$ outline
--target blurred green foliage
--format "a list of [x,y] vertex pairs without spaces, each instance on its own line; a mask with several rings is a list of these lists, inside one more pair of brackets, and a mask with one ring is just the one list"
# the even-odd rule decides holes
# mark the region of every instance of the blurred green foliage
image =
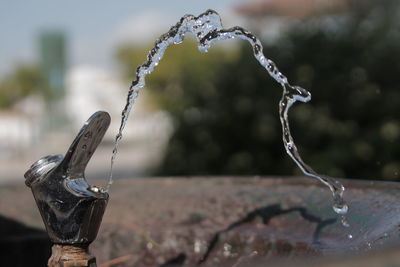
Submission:
[[[379,5],[366,8],[355,8],[346,15],[311,21],[294,27],[280,39],[264,48],[265,55],[275,61],[282,72],[286,74],[292,84],[303,86],[312,92],[313,100],[308,104],[297,103],[289,115],[293,134],[303,159],[319,172],[338,177],[400,180],[400,36],[397,6]],[[216,47],[207,54],[200,54],[193,43],[185,43],[168,50],[160,65],[148,79],[148,87],[159,104],[172,115],[176,129],[169,143],[164,161],[156,173],[163,175],[203,175],[210,174],[283,175],[300,174],[299,170],[285,153],[281,138],[281,128],[278,117],[278,104],[281,94],[281,89],[252,56],[250,47],[245,43],[235,50],[231,48],[226,50]],[[126,46],[120,50],[119,57],[129,77],[133,77],[134,68],[144,60],[145,49]]]
[[42,76],[38,67],[34,65],[20,65],[14,69],[11,73],[7,75],[2,79],[0,81],[0,108],[8,108],[12,106],[16,102],[29,95],[39,93],[43,93],[43,86],[44,82],[43,81]]

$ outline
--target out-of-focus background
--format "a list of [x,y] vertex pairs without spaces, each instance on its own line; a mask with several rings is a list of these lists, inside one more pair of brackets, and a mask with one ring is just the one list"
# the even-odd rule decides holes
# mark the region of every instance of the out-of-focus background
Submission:
[[[91,161],[88,170],[88,178],[107,178],[114,137],[117,132],[129,85],[137,66],[143,62],[155,39],[187,13],[197,15],[209,8],[219,11],[225,27],[240,25],[250,30],[263,41],[265,55],[275,61],[280,70],[287,75],[292,84],[303,86],[312,92],[312,102],[296,104],[290,115],[292,131],[304,160],[319,172],[337,177],[394,180],[400,179],[400,14],[398,0],[302,0],[144,1],[120,1],[116,2],[80,1],[58,2],[47,0],[38,2],[5,1],[0,10],[0,174],[0,183],[21,183],[25,172],[34,161],[47,154],[64,154],[84,121],[97,110],[108,110],[113,121],[103,143]],[[194,39],[188,37],[184,43],[170,48],[148,81],[148,86],[142,90],[128,122],[116,161],[114,177],[121,178],[161,175],[297,175],[299,171],[284,151],[278,115],[278,104],[282,90],[253,58],[249,44],[239,41],[225,41],[205,54],[198,52]]]

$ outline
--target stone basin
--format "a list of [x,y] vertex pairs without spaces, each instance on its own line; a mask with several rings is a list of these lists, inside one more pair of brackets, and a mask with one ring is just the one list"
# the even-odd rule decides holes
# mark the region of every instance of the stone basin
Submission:
[[[120,266],[190,266],[200,263],[204,266],[263,266],[268,263],[281,264],[295,263],[298,267],[302,261],[306,267],[323,260],[329,265],[344,257],[351,263],[363,260],[384,262],[390,259],[399,263],[400,257],[397,248],[400,244],[399,232],[400,216],[399,208],[400,198],[399,193],[400,185],[396,183],[352,180],[341,180],[346,187],[345,198],[350,208],[347,218],[350,227],[342,226],[340,216],[333,212],[331,194],[328,188],[309,178],[243,177],[195,177],[191,178],[152,178],[117,180],[110,191],[110,199],[97,240],[92,245],[92,251],[97,257],[98,267],[115,266],[103,264],[112,259]],[[0,187],[0,215],[16,220],[32,227],[44,228],[29,189],[22,184]],[[95,185],[102,182],[92,181]]]

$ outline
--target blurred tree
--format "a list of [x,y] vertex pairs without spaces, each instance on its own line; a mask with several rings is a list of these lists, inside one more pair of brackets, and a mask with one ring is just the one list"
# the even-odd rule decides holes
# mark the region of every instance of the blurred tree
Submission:
[[8,108],[10,107],[19,100],[29,95],[38,93],[42,94],[47,92],[43,86],[43,82],[41,74],[38,67],[34,65],[22,65],[17,67],[12,73],[4,77],[0,82],[0,108]]
[[[178,114],[183,112],[185,108],[191,105],[190,98],[186,98],[186,92],[191,91],[187,94],[197,89],[191,87],[185,88],[183,86],[186,80],[191,80],[196,83],[196,88],[200,86],[206,90],[214,86],[213,84],[216,73],[213,67],[235,60],[237,55],[236,50],[231,48],[227,50],[217,49],[212,49],[208,54],[199,53],[194,40],[189,38],[183,44],[176,46],[172,46],[167,50],[161,63],[148,78],[147,86],[152,88],[151,92],[157,103],[170,112]],[[151,46],[141,47],[133,47],[129,45],[124,45],[118,50],[117,57],[122,64],[124,72],[129,80],[133,77],[137,66],[144,62],[148,51],[152,48]]]
[[[353,5],[348,14],[326,20],[311,21],[295,27],[274,44],[265,47],[265,54],[275,61],[282,72],[286,74],[291,82],[312,90],[313,100],[309,103],[295,105],[290,115],[293,134],[304,160],[319,172],[334,176],[393,180],[400,179],[400,87],[400,34],[397,21],[399,10],[395,2],[386,0],[387,6],[376,5],[360,12]],[[175,131],[169,143],[165,159],[157,173],[165,175],[236,174],[262,174],[281,175],[298,174],[299,170],[285,154],[281,138],[281,129],[278,117],[278,104],[282,90],[267,74],[252,56],[250,47],[246,44],[235,51],[225,52],[218,47],[211,50],[207,56],[194,51],[193,45],[182,44],[167,51],[166,57],[155,72],[149,79],[148,84],[160,105],[172,115],[175,123]],[[138,65],[142,61],[133,61],[139,50],[126,47],[120,53],[120,58],[129,71],[129,77],[133,77],[131,63]]]

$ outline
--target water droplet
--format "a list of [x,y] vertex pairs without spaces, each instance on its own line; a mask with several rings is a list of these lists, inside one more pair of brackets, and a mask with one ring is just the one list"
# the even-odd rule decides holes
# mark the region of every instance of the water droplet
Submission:
[[350,227],[350,225],[347,220],[345,216],[342,216],[341,218],[341,222],[344,227]]
[[347,214],[348,210],[348,206],[345,204],[334,204],[333,207],[334,211],[338,214],[342,215]]
[[194,252],[196,253],[200,253],[201,251],[201,241],[197,239],[196,239],[194,243]]
[[354,236],[350,234],[349,233],[347,237],[350,239],[354,238],[352,237]]
[[232,247],[230,244],[226,243],[224,243],[223,248],[223,254],[225,257],[229,257],[231,255],[231,251]]

